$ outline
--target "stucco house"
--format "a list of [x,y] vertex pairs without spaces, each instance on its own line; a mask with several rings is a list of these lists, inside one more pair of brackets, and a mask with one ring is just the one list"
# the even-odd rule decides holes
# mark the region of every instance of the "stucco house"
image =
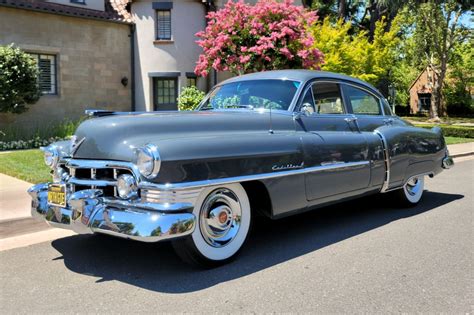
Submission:
[[437,74],[432,67],[428,66],[418,76],[412,84],[409,89],[410,99],[409,103],[410,107],[410,113],[413,114],[421,113],[425,113],[429,112],[431,104],[432,99],[432,95],[433,89]]
[[[217,83],[231,76],[229,73],[211,73],[207,78],[199,78],[194,73],[195,65],[202,50],[196,43],[197,38],[195,34],[206,27],[206,16],[209,11],[222,7],[228,0],[0,0],[0,45],[15,44],[37,58],[41,72],[40,83],[43,95],[37,104],[32,105],[27,112],[19,115],[0,114],[0,131],[12,126],[20,128],[37,128],[46,122],[50,123],[68,118],[72,120],[80,118],[87,108],[128,111],[177,110],[177,97],[182,87],[194,85],[205,92]],[[246,0],[253,4],[257,0]]]
[[132,99],[131,79],[132,71],[131,30],[133,30],[131,21],[116,11],[109,1],[97,0],[54,0],[46,1],[24,0],[0,0],[0,45],[15,44],[36,58],[41,72],[39,83],[43,94],[39,101],[23,114],[0,114],[0,130],[23,129],[33,130],[53,124],[64,119],[77,119],[83,115],[86,108],[102,108],[112,110],[129,110]]

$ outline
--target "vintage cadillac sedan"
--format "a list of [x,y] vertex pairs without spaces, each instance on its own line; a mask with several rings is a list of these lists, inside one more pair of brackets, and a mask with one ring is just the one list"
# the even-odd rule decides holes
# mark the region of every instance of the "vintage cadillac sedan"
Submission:
[[46,164],[52,169],[52,182],[35,185],[28,191],[32,198],[32,215],[44,219],[52,226],[71,229],[79,233],[100,233],[145,242],[171,240],[178,255],[189,263],[206,267],[219,265],[234,257],[246,240],[252,219],[257,212],[275,219],[366,195],[391,192],[404,205],[416,205],[422,197],[425,176],[432,177],[453,165],[440,129],[436,127],[430,130],[414,127],[393,114],[383,96],[369,84],[350,77],[326,72],[299,70],[287,70],[257,73],[233,78],[214,87],[194,112],[139,112],[125,113],[98,111],[88,111],[91,118],[82,123],[71,140],[56,143],[44,148]]

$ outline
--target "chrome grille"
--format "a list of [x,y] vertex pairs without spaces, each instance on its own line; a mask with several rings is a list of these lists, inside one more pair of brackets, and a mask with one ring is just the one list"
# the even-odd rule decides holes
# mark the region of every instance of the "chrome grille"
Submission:
[[89,161],[83,165],[80,163],[68,163],[67,166],[70,176],[67,182],[69,185],[72,192],[87,189],[102,189],[105,197],[117,197],[117,178],[123,174],[132,174],[131,171],[124,168],[113,168],[98,161],[97,165],[94,165],[93,161]]

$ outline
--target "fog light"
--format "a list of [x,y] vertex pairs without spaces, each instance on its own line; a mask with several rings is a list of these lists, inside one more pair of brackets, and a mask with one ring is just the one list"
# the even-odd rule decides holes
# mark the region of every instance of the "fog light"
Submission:
[[137,196],[138,192],[138,187],[134,177],[131,175],[127,174],[123,174],[118,177],[117,182],[117,191],[120,198],[125,199],[129,199]]

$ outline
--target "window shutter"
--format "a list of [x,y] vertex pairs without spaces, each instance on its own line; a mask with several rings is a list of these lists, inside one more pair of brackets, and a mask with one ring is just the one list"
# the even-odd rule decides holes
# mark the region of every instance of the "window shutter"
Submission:
[[52,93],[54,92],[52,88],[53,87],[52,76],[52,64],[51,60],[47,59],[43,59],[40,57],[38,64],[40,72],[40,75],[39,80],[40,90],[45,93]]

